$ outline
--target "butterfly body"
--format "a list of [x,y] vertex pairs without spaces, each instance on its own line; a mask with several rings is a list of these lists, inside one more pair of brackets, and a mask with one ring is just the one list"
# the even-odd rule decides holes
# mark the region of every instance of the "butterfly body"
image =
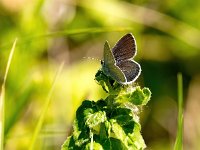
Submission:
[[104,46],[104,58],[102,64],[102,69],[104,73],[112,78],[121,84],[129,84],[133,82],[137,79],[141,72],[141,68],[139,64],[133,60],[133,58],[136,54],[136,43],[134,38],[132,34],[129,33],[122,37],[111,50],[107,40]]

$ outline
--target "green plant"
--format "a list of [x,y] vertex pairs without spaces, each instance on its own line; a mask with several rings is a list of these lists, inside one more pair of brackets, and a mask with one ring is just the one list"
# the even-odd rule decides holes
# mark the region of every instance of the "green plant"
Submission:
[[84,100],[81,105],[76,112],[76,118],[73,125],[73,135],[69,136],[62,146],[62,150],[75,149],[92,149],[96,150],[103,149],[113,149],[117,150],[126,149],[131,149],[135,150],[140,149],[144,149],[146,146],[142,136],[140,132],[141,128],[138,115],[141,106],[146,105],[149,100],[150,100],[151,94],[150,90],[147,88],[140,89],[142,87],[131,84],[132,85],[122,85],[118,83],[109,77],[105,75],[103,71],[99,70],[96,74],[95,79],[102,87],[108,94],[107,99],[101,99],[97,101]]

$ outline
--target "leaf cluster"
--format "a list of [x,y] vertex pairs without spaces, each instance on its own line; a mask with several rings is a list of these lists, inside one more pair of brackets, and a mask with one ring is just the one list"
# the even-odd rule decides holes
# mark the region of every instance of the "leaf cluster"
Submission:
[[88,150],[86,149],[103,150],[126,150],[131,149],[133,150],[144,149],[146,146],[140,132],[141,128],[139,121],[138,113],[139,111],[138,106],[146,105],[150,98],[151,94],[150,89],[146,88],[141,89],[139,86],[129,85],[121,85],[116,82],[109,77],[104,74],[100,69],[95,76],[96,80],[109,95],[106,99],[101,99],[97,101],[84,100],[81,106],[77,109],[76,114],[76,118],[73,125],[73,134],[69,137],[67,139],[62,146],[62,150],[79,149]]

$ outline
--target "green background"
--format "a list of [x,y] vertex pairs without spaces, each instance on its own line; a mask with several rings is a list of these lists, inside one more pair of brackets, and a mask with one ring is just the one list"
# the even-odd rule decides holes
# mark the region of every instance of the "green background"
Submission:
[[73,120],[75,116],[75,111],[84,99],[96,100],[107,97],[101,88],[94,80],[95,74],[100,67],[100,61],[102,57],[104,43],[107,39],[112,47],[125,34],[130,32],[136,37],[138,53],[134,59],[141,64],[142,72],[137,82],[142,87],[146,87],[150,88],[152,95],[151,101],[142,109],[141,114],[142,134],[149,149],[158,150],[172,149],[175,141],[177,122],[177,73],[181,71],[183,75],[184,97],[184,149],[199,149],[200,123],[199,115],[200,111],[200,25],[199,17],[200,13],[200,1],[182,0],[164,1],[156,0],[51,0],[0,0],[0,83],[2,83],[7,62],[10,50],[15,39],[18,38],[17,43],[6,83],[5,106],[5,150],[16,149],[24,150],[28,148],[31,141],[32,135],[42,111],[57,70],[62,62],[65,61],[65,65],[60,76],[56,82],[50,105],[46,114],[43,126],[36,144],[36,149],[59,149],[66,138],[71,132]]

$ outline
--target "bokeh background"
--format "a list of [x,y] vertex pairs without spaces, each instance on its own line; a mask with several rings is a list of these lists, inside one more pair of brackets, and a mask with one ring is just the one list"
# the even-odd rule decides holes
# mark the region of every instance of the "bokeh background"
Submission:
[[137,81],[142,87],[149,87],[152,92],[152,96],[151,100],[141,113],[142,134],[149,149],[156,150],[167,150],[172,149],[175,141],[177,125],[177,72],[183,73],[184,99],[184,149],[196,150],[200,148],[199,144],[200,136],[200,25],[199,17],[200,15],[200,1],[182,0],[165,1],[155,0],[39,0],[0,0],[0,81],[2,81],[10,50],[15,39],[18,39],[6,84],[5,107],[5,135],[6,139],[5,150],[25,150],[29,147],[33,132],[43,109],[55,76],[61,62],[65,61],[65,65],[60,76],[56,82],[48,111],[45,117],[45,121],[36,144],[36,149],[59,149],[64,141],[71,131],[76,109],[84,99],[98,100],[107,96],[94,79],[95,74],[100,67],[100,62],[102,55],[104,43],[107,39],[112,47],[124,34],[130,32],[136,37],[138,52],[135,60],[141,64],[142,69],[142,73],[140,77]]

